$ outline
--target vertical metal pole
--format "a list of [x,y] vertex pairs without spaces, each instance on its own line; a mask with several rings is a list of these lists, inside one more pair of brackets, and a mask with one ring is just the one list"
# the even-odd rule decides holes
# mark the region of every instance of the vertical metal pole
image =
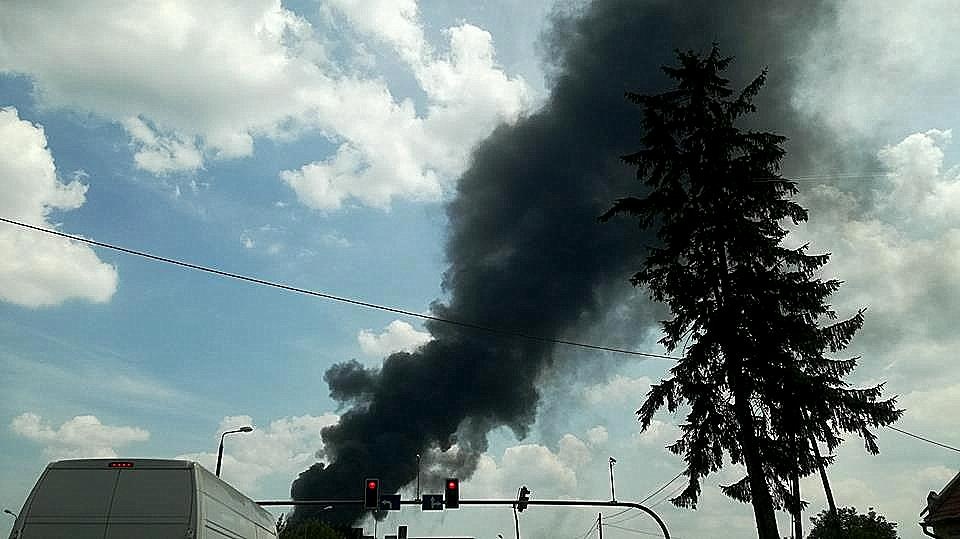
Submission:
[[603,539],[602,530],[602,522],[601,517],[602,519],[602,513],[598,513],[598,523],[599,539]]
[[513,510],[515,521],[515,537],[516,539],[520,539],[519,530],[519,524],[516,506],[514,506]]
[[218,477],[220,476],[222,459],[223,454],[224,442],[224,437],[226,433],[225,431],[221,436],[220,444],[219,445],[217,462],[216,467],[216,471],[215,475]]
[[616,461],[613,457],[610,457],[609,460],[610,475],[611,497],[611,501],[616,501],[614,483],[613,467]]
[[420,491],[420,484],[421,462],[421,455],[416,453],[417,463],[417,472],[416,495],[416,500],[419,501],[421,500]]

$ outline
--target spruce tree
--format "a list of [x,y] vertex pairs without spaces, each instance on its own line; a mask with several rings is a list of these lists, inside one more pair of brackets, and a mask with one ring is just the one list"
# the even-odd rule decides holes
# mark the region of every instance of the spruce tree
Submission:
[[793,250],[784,246],[786,219],[796,224],[807,220],[808,212],[791,198],[798,193],[796,184],[779,175],[785,136],[740,129],[737,121],[756,110],[753,100],[765,82],[765,70],[736,95],[721,75],[731,62],[715,45],[708,55],[677,51],[678,66],[661,68],[677,87],[657,95],[626,94],[628,99],[642,108],[642,149],[621,159],[637,168],[637,177],[645,186],[646,196],[620,198],[599,220],[625,214],[636,218],[641,227],[656,229],[658,241],[630,282],[649,291],[651,298],[669,306],[672,317],[662,323],[664,347],[681,356],[668,377],[652,387],[637,414],[643,430],[649,427],[655,413],[664,407],[671,412],[687,409],[680,438],[667,449],[685,459],[688,485],[672,502],[681,507],[696,507],[703,478],[723,467],[725,457],[747,469],[745,478],[722,489],[728,496],[752,504],[760,539],[779,539],[774,509],[798,510],[802,502],[791,491],[791,478],[807,476],[831,461],[831,456],[818,458],[817,441],[832,451],[840,442],[842,433],[855,433],[864,439],[868,452],[877,453],[876,436],[868,429],[890,424],[900,417],[893,398],[881,400],[882,386],[852,389],[843,379],[854,370],[857,358],[837,360],[826,356],[843,350],[864,323],[863,310],[840,322],[826,302],[841,282],[817,277],[830,255],[809,255],[807,245]]

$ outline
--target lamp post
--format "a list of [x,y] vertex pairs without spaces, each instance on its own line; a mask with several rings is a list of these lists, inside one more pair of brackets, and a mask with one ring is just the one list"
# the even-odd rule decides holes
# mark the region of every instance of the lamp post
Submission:
[[3,513],[4,513],[8,514],[14,517],[15,519],[18,518],[18,515],[9,509],[5,509],[7,508],[3,509]]
[[248,433],[253,431],[253,427],[249,426],[244,426],[234,430],[225,431],[221,436],[218,452],[217,462],[216,469],[216,476],[220,477],[222,459],[223,453],[224,439],[225,435],[233,433],[241,433],[239,432]]

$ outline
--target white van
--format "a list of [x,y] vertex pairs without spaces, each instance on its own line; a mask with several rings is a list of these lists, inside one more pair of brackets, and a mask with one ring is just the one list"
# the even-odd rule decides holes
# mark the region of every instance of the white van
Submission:
[[174,460],[144,459],[83,459],[58,461],[48,465],[27,499],[11,532],[10,539],[274,539],[276,534],[273,515],[195,462]]

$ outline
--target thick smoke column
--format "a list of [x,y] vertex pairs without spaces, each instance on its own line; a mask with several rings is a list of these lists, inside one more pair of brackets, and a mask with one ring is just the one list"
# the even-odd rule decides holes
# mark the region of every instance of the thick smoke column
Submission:
[[[673,63],[673,48],[705,50],[716,40],[724,53],[738,57],[729,73],[739,87],[769,65],[769,82],[759,99],[758,127],[780,131],[792,139],[787,151],[806,155],[824,142],[803,127],[789,107],[791,69],[787,60],[822,10],[818,2],[691,1],[683,2],[597,1],[577,15],[559,16],[544,42],[550,63],[552,94],[543,109],[511,126],[502,126],[476,149],[471,167],[460,179],[455,199],[449,204],[448,268],[443,278],[450,302],[432,306],[437,316],[543,336],[562,337],[598,322],[609,306],[599,299],[612,296],[610,287],[629,293],[628,276],[637,268],[644,241],[631,223],[597,225],[596,218],[615,198],[638,190],[632,171],[618,163],[618,156],[637,148],[639,109],[623,100],[624,91],[657,92],[667,84],[658,66]],[[385,491],[395,491],[416,479],[416,454],[435,457],[424,465],[465,479],[472,473],[492,428],[508,425],[522,438],[535,420],[538,404],[537,378],[554,363],[554,345],[481,333],[433,322],[427,326],[435,339],[414,353],[388,356],[380,370],[365,369],[356,361],[335,365],[324,375],[333,397],[350,406],[337,425],[322,431],[328,466],[318,464],[301,474],[292,487],[293,498],[358,497],[363,477],[380,477]],[[300,507],[294,518],[310,517],[316,510]],[[334,515],[342,523],[359,515],[354,511]],[[438,455],[434,449],[447,450],[455,443],[459,451]],[[656,320],[640,317],[637,329]]]

